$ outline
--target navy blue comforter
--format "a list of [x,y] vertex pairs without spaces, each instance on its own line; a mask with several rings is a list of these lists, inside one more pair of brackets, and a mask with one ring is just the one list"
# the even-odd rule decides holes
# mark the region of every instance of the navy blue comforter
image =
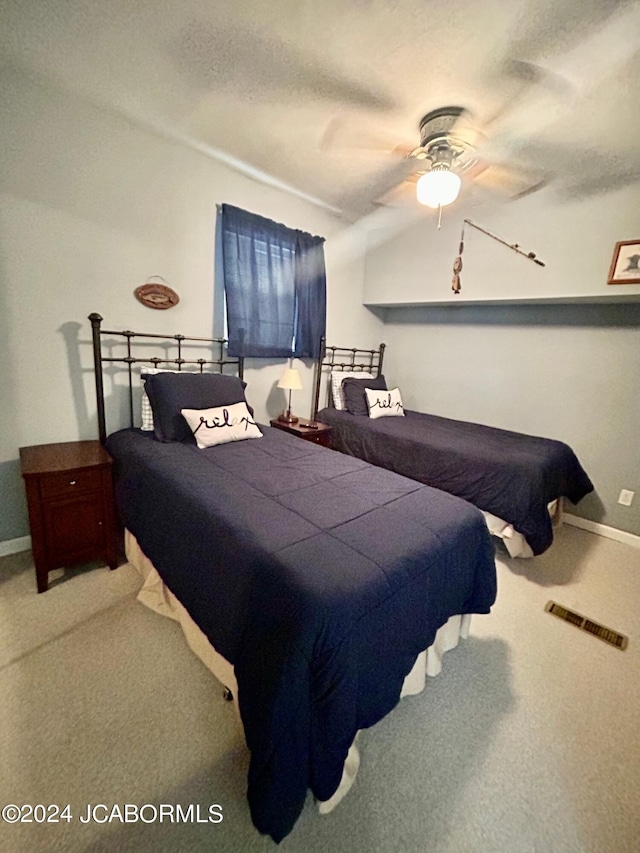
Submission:
[[535,555],[542,553],[553,543],[553,529],[546,505],[560,497],[566,497],[575,504],[594,488],[570,446],[559,441],[512,432],[483,425],[405,410],[405,417],[388,417],[373,419],[353,415],[348,412],[327,408],[317,413],[318,420],[332,426],[332,447],[338,450],[462,498],[508,522],[525,537]]
[[319,800],[327,800],[338,788],[347,751],[358,729],[373,725],[396,705],[403,681],[419,652],[431,644],[438,628],[454,613],[488,613],[497,592],[493,549],[482,515],[468,503],[395,474],[264,426],[262,438],[198,450],[194,444],[164,444],[135,429],[111,434],[106,445],[115,462],[116,498],[123,520],[162,577],[218,651],[236,667],[240,710],[251,755],[247,795],[255,827],[279,841],[291,831],[310,789]]

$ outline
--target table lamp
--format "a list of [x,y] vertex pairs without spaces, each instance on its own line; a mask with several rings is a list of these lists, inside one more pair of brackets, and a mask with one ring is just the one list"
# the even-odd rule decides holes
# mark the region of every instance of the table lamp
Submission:
[[288,391],[288,409],[280,415],[278,420],[285,423],[292,424],[297,423],[298,418],[292,414],[291,407],[291,390],[302,390],[302,385],[299,373],[297,369],[286,367],[276,387],[278,387]]

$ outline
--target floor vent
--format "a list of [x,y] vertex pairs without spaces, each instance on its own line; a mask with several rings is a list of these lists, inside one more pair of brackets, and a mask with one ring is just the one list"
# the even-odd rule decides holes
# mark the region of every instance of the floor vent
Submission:
[[621,650],[627,649],[628,644],[628,637],[593,621],[550,600],[545,607],[545,611],[597,637],[607,643]]

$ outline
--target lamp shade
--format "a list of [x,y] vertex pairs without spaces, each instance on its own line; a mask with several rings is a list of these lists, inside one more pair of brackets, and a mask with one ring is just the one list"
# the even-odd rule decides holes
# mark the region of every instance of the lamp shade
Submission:
[[417,200],[422,204],[432,208],[436,208],[450,204],[457,198],[461,185],[460,176],[446,168],[435,167],[419,178],[416,187]]
[[285,368],[281,377],[277,384],[277,387],[287,390],[300,390],[303,388],[298,370],[294,368]]

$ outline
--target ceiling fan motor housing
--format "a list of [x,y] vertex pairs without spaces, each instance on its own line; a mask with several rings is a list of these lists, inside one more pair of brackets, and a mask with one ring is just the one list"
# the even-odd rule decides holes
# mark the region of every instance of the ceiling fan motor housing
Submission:
[[424,148],[428,148],[430,143],[435,140],[445,138],[449,135],[460,117],[467,112],[464,107],[454,106],[440,108],[432,111],[425,115],[420,122],[420,147]]
[[461,117],[470,115],[465,108],[457,106],[448,106],[431,111],[423,117],[420,123],[420,145],[408,155],[419,160],[429,160],[431,164],[429,169],[450,170],[462,173],[469,169],[476,161],[473,145],[461,135],[456,134],[456,127]]

